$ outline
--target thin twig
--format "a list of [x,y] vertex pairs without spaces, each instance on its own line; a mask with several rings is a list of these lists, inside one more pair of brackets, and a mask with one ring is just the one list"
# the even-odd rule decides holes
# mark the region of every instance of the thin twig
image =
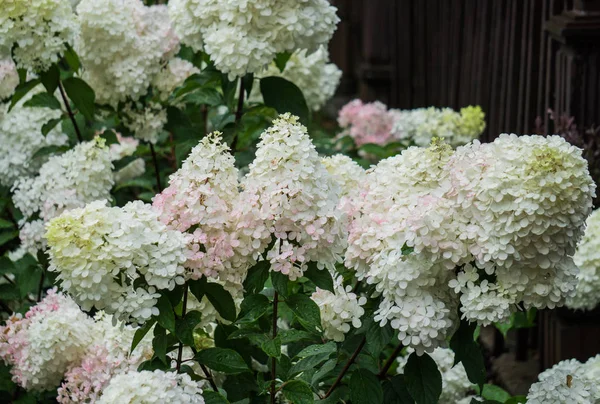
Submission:
[[208,131],[208,110],[207,105],[203,104],[201,110],[203,119],[204,131],[203,135],[206,136]]
[[404,347],[402,343],[399,343],[397,347],[396,347],[391,355],[386,362],[383,367],[377,375],[380,379],[385,378],[387,373],[399,354],[403,347]]
[[[241,77],[239,81],[240,83],[240,88],[238,98],[238,103],[236,112],[235,117],[235,123],[236,129],[239,124],[243,113],[244,95],[244,87],[243,80]],[[232,141],[231,148],[231,154],[235,153],[238,138],[237,133]]]
[[218,389],[209,370],[202,364],[200,364],[200,366],[209,382],[209,383],[214,391],[218,393]]
[[158,165],[158,161],[155,149],[153,144],[151,142],[150,144],[150,148],[155,169],[155,173],[158,190],[160,192],[162,192],[162,186],[160,178],[160,174]]
[[[272,358],[271,367],[271,404],[275,404],[276,390],[276,358],[274,357]],[[277,336],[277,327],[278,305],[278,293],[279,292],[275,291],[273,299],[273,321],[272,326],[273,328],[273,332],[272,336],[274,340]]]
[[340,373],[337,378],[324,397],[324,399],[329,397],[335,389],[341,382],[344,376],[359,354],[363,348],[366,342],[366,336],[363,339]]
[[42,297],[44,281],[45,279],[45,269],[42,269],[42,273],[41,273],[39,285],[38,290],[37,298],[37,302],[40,302]]
[[74,114],[72,110],[63,86],[61,82],[59,80],[58,86],[63,102],[66,108],[73,125],[79,142],[83,142],[83,137],[80,131],[75,118]]
[[[186,313],[187,300],[188,296],[188,287],[186,282],[184,285],[183,301],[182,308],[182,313],[181,317],[184,318]],[[178,351],[176,368],[177,372],[179,372],[181,367],[183,350],[183,344],[181,341],[179,344]]]

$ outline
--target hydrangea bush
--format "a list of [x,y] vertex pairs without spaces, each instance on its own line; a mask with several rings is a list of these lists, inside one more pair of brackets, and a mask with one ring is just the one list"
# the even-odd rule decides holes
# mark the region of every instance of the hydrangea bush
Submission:
[[[0,402],[118,403],[431,403],[491,399],[498,388],[487,383],[482,352],[477,342],[478,327],[508,321],[519,309],[559,307],[576,296],[578,267],[592,259],[573,257],[589,216],[595,188],[579,150],[558,137],[503,135],[489,145],[473,140],[485,129],[484,115],[478,107],[397,111],[378,103],[352,102],[341,110],[339,124],[368,157],[389,142],[402,146],[376,156],[386,158],[366,169],[347,154],[324,155],[314,141],[316,115],[334,93],[342,73],[329,60],[327,45],[339,19],[327,0],[170,0],[167,5],[137,0],[23,1],[0,2],[0,249],[0,308],[4,322],[0,329]],[[571,397],[596,397],[590,382],[577,378]],[[549,384],[532,388],[532,400],[551,394]]]

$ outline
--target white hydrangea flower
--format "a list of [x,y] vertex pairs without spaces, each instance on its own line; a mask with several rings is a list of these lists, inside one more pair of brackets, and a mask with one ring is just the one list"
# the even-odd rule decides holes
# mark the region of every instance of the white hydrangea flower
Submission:
[[80,209],[73,209],[50,221],[46,237],[48,241],[50,260],[49,270],[58,273],[57,279],[62,282],[62,286],[86,310],[96,307],[115,314],[121,320],[142,323],[158,313],[156,304],[159,297],[158,290],[165,289],[172,290],[176,284],[183,284],[186,237],[178,231],[170,230],[158,220],[158,216],[150,206],[138,201],[128,203],[122,208],[105,206],[105,201],[95,201]]
[[167,123],[167,111],[160,103],[151,102],[147,105],[143,105],[139,103],[129,104],[123,109],[123,124],[134,133],[135,137],[153,144],[156,144],[165,124]]
[[0,184],[11,187],[16,180],[36,173],[45,159],[40,158],[33,158],[34,154],[41,149],[48,146],[60,146],[66,144],[68,140],[67,136],[63,134],[61,124],[56,125],[45,137],[41,130],[44,124],[54,119],[61,119],[62,111],[43,107],[24,107],[23,104],[29,100],[36,93],[42,90],[40,86],[30,92],[14,106],[12,110],[8,111],[8,105],[0,105]]
[[17,69],[12,59],[8,58],[4,59],[0,58],[0,101],[8,99],[13,94],[15,89],[19,83],[19,78],[18,74]]
[[471,106],[461,109],[460,113],[448,108],[439,109],[434,107],[412,109],[414,110],[391,110],[395,118],[392,133],[394,140],[409,141],[420,147],[426,147],[434,137],[442,138],[454,148],[464,145],[477,138],[485,130],[485,115],[479,106]]
[[[595,186],[588,172],[586,161],[582,158],[580,149],[570,145],[559,136],[520,136],[503,134],[492,143],[484,145],[477,143],[459,149],[449,165],[452,187],[451,193],[460,204],[461,215],[468,218],[470,223],[464,235],[477,266],[497,279],[487,289],[498,298],[508,298],[514,302],[523,301],[526,307],[551,308],[562,305],[575,291],[577,268],[573,262],[572,256],[585,228],[585,221],[591,210]],[[478,318],[478,313],[462,308],[466,318]],[[473,285],[479,285],[482,280],[472,279]]]
[[69,366],[80,361],[87,347],[93,342],[95,337],[93,320],[83,313],[74,301],[69,297],[58,293],[54,290],[50,290],[47,296],[39,303],[28,311],[24,318],[19,314],[11,316],[4,326],[0,327],[0,356],[6,364],[11,365],[11,372],[15,383],[28,390],[52,390],[58,386]]
[[335,272],[335,263],[340,261],[346,245],[345,215],[337,207],[340,201],[341,189],[321,162],[304,126],[298,123],[298,118],[284,113],[262,134],[254,162],[249,167],[249,172],[242,183],[243,191],[235,213],[239,218],[238,229],[253,240],[249,243],[255,249],[264,250],[274,235],[274,246],[265,254],[271,265],[271,270],[286,274],[293,280],[301,276],[306,269],[308,262],[317,262],[320,269],[325,267]]
[[335,155],[323,158],[322,161],[327,170],[333,177],[342,189],[342,193],[344,196],[356,193],[365,180],[366,178],[366,171],[348,156],[341,154],[337,154]]
[[365,297],[359,297],[353,292],[351,286],[343,287],[343,278],[339,277],[334,280],[334,293],[317,287],[311,298],[319,307],[321,315],[321,322],[325,338],[339,342],[344,341],[346,333],[350,331],[351,327],[360,328],[362,324],[360,319],[364,313],[362,306],[367,302]]
[[194,74],[200,73],[200,70],[188,61],[178,58],[172,58],[168,63],[155,77],[152,83],[153,87],[157,90],[159,97],[162,102],[166,102],[174,90],[183,84],[186,79]]
[[24,223],[19,230],[19,236],[21,243],[18,249],[12,252],[10,258],[13,262],[18,260],[28,253],[35,257],[38,251],[42,251],[46,249],[47,243],[44,237],[45,229],[45,224],[44,220],[32,220],[34,221]]
[[204,404],[204,400],[202,396],[202,391],[200,383],[193,381],[188,374],[178,374],[174,372],[166,372],[159,370],[152,371],[132,371],[122,374],[117,375],[111,379],[97,403],[100,404],[111,404],[119,402],[135,402],[153,404],[172,403],[189,404]]
[[596,210],[590,216],[587,221],[587,227],[583,238],[577,249],[577,251],[573,258],[575,263],[580,270],[577,284],[575,294],[566,300],[566,306],[572,309],[593,310],[600,302],[600,211]]
[[0,17],[0,48],[13,49],[14,57],[18,67],[34,71],[44,71],[59,60],[66,48],[65,43],[71,43],[77,30],[77,23],[69,0],[38,0],[34,1],[20,0],[13,0],[2,3],[2,13]]
[[475,142],[456,151],[436,140],[429,149],[410,147],[400,155],[384,160],[370,170],[359,195],[354,197],[346,265],[356,270],[357,277],[374,286],[383,297],[374,319],[384,325],[389,321],[403,343],[420,353],[444,344],[457,322],[455,313],[460,296],[462,316],[483,325],[507,319],[521,301],[527,307],[552,308],[562,304],[567,296],[573,293],[577,270],[571,257],[590,211],[595,188],[580,150],[568,144],[560,137],[501,135],[496,141],[485,145]]
[[146,335],[138,344],[131,354],[129,352],[136,329],[118,322],[114,325],[112,318],[101,311],[95,317],[95,337],[96,341],[92,346],[88,347],[80,362],[70,367],[65,374],[63,383],[58,390],[57,402],[64,404],[72,404],[84,402],[96,402],[106,386],[115,375],[135,370],[143,361],[151,359],[153,352],[150,334]]
[[105,146],[105,140],[101,138],[96,138],[91,141],[78,144],[77,146],[61,155],[51,157],[41,168],[39,176],[32,178],[26,178],[15,183],[13,200],[15,205],[27,218],[38,212],[39,217],[47,221],[59,215],[66,210],[85,206],[85,204],[96,200],[102,200],[110,198],[110,190],[114,184],[112,176],[112,164],[108,147]]
[[[305,49],[295,52],[288,61],[282,73],[273,61],[266,70],[257,74],[257,78],[276,76],[282,77],[292,82],[300,88],[306,100],[308,107],[313,111],[319,111],[325,104],[335,93],[340,82],[342,72],[335,64],[330,63],[328,50],[322,45],[317,51],[309,55]],[[253,97],[260,101],[262,98],[259,92],[258,85],[253,92]]]
[[232,213],[239,197],[238,186],[238,171],[235,167],[235,159],[229,152],[229,147],[222,141],[220,132],[214,132],[205,137],[193,149],[178,171],[171,176],[168,188],[154,198],[154,208],[159,212],[160,220],[172,228],[182,232],[191,231],[188,248],[186,267],[190,270],[192,278],[197,279],[202,276],[207,276],[230,282],[240,284],[244,279],[251,260],[246,259],[238,252],[253,248],[246,245],[248,238],[240,238],[236,228],[236,223]]
[[560,404],[578,403],[579,404],[594,404],[600,401],[600,390],[598,387],[598,380],[589,378],[586,374],[586,369],[587,364],[583,365],[575,359],[571,359],[559,363],[553,367],[541,373],[538,377],[538,381],[531,386],[527,396],[527,403],[536,404],[545,404],[550,402]]
[[167,8],[163,5],[147,7],[139,0],[82,0],[77,8],[78,17],[80,24],[80,34],[77,38],[75,47],[84,67],[83,77],[95,91],[98,102],[115,105],[128,99],[136,101],[146,93],[154,77],[160,72],[163,63],[176,53],[179,47],[178,41],[170,25]]
[[[436,348],[430,355],[437,365],[442,377],[442,392],[438,400],[441,403],[459,403],[472,388],[473,384],[468,379],[465,368],[462,363],[454,364],[455,354],[451,349],[445,348]],[[408,348],[406,355],[398,358],[398,374],[403,374],[404,368],[409,356],[415,349]],[[465,401],[467,404],[471,401]]]
[[202,49],[209,54],[219,70],[228,74],[231,81],[248,73],[258,72],[270,63],[278,53],[300,49],[307,49],[310,54],[329,41],[339,20],[336,14],[336,9],[326,0],[255,0],[251,1],[215,0],[174,0],[169,2],[169,10],[177,34],[182,42],[197,51]]
[[123,137],[120,133],[116,133],[118,143],[114,143],[109,146],[110,155],[112,161],[120,160],[121,159],[133,155],[136,151],[140,141],[132,137]]
[[114,181],[116,185],[118,185],[125,182],[138,177],[145,173],[145,161],[141,158],[137,158],[129,163],[124,167],[114,173]]

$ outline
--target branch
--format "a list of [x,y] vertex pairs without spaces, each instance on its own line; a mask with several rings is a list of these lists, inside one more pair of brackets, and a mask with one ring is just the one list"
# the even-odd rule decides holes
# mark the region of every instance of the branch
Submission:
[[[272,376],[271,385],[271,404],[275,404],[276,403],[275,399],[276,395],[276,358],[273,356],[271,364],[271,378]],[[277,338],[277,322],[278,300],[279,296],[277,291],[275,291],[273,299],[273,321],[272,325],[273,329],[273,339]]]
[[218,389],[210,372],[203,364],[200,364],[200,366],[209,382],[209,383],[214,391],[218,393]]
[[381,379],[385,378],[387,373],[399,354],[403,347],[403,343],[399,343],[380,371],[377,376]]
[[155,169],[155,173],[157,185],[159,193],[163,190],[160,178],[160,174],[159,170],[157,157],[156,152],[154,146],[154,144],[150,143],[150,148]]
[[[235,117],[235,126],[238,126],[241,119],[243,113],[244,95],[244,88],[243,79],[240,77],[239,81],[240,87],[238,98],[238,103],[236,112]],[[234,154],[236,149],[238,137],[236,133],[231,145],[231,153]]]
[[64,104],[66,108],[71,121],[73,125],[79,142],[83,142],[83,138],[81,133],[78,127],[74,114],[72,110],[63,86],[59,79],[58,87]]
[[[188,294],[188,287],[186,282],[184,285],[183,303],[182,306],[182,313],[181,317],[184,318],[186,313],[187,302]],[[181,367],[182,362],[183,344],[181,341],[179,344],[178,351],[176,368],[177,372],[179,372]]]
[[324,397],[324,399],[328,398],[341,382],[342,379],[361,351],[366,343],[366,338],[365,336],[340,373],[337,378]]

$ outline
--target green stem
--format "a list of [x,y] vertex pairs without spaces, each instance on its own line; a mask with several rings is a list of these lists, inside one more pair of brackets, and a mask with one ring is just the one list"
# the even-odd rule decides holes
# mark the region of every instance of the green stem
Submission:
[[[274,357],[272,358],[271,367],[271,404],[275,404],[276,390],[276,358]],[[279,296],[277,291],[275,290],[273,300],[273,320],[272,325],[273,331],[272,336],[274,340],[277,336],[277,327],[278,305],[278,300]]]
[[[188,287],[186,282],[184,285],[183,301],[181,318],[185,318],[188,296]],[[183,348],[183,344],[181,341],[179,344],[178,351],[176,368],[177,372],[179,372],[181,368],[182,360]]]
[[76,121],[75,116],[72,110],[62,83],[59,80],[58,86],[61,97],[65,106],[67,110],[67,112],[73,125],[79,142],[83,142],[83,137],[78,126]]
[[324,399],[328,398],[333,392],[341,382],[344,376],[363,348],[366,343],[366,336],[361,342],[340,373],[337,378],[324,397]]
[[158,189],[159,193],[163,190],[160,178],[160,173],[158,163],[157,155],[153,144],[151,142],[150,144],[150,148],[152,156],[154,166],[155,170],[155,175]]

